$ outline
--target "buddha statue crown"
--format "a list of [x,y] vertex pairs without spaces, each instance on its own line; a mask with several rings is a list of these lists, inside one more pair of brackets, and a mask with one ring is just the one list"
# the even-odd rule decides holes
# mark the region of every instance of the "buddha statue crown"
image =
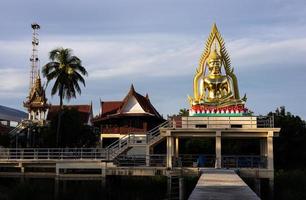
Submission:
[[208,59],[208,61],[213,60],[221,60],[221,57],[218,53],[216,47],[214,50],[210,52]]
[[[205,49],[200,59],[199,65],[196,71],[193,82],[193,89],[194,97],[188,97],[191,107],[190,112],[190,116],[241,116],[249,114],[245,107],[246,97],[245,95],[241,100],[240,98],[237,79],[231,64],[229,56],[226,50],[224,41],[215,23],[207,40]],[[223,68],[224,74],[221,73]]]

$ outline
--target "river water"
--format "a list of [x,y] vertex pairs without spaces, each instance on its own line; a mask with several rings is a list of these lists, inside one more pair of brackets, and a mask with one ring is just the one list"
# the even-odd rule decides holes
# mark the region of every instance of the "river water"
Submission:
[[[28,200],[51,200],[55,199],[72,200],[93,200],[97,199],[102,200],[156,200],[165,199],[167,196],[167,178],[163,176],[147,177],[140,177],[112,176],[102,180],[74,180],[56,181],[53,179],[30,179],[0,178],[0,200],[13,200],[17,199]],[[187,199],[197,181],[197,177],[192,178],[184,178],[185,186],[185,199]]]

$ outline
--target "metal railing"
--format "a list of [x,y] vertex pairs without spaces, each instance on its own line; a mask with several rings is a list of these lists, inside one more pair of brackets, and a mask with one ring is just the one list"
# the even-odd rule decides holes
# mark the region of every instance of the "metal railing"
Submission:
[[70,160],[83,160],[81,159],[88,160],[105,160],[106,158],[106,154],[105,149],[97,148],[4,148],[0,149],[0,160],[65,160],[63,159]]
[[162,128],[171,127],[170,122],[172,121],[168,120],[166,121],[152,129],[146,133],[147,135],[147,143],[148,143],[153,140],[157,138],[159,135],[160,137],[160,128]]
[[130,145],[145,145],[146,143],[146,137],[145,135],[133,134],[129,134],[117,140],[108,146],[105,150],[106,151],[108,160],[112,160],[113,159],[121,153],[123,152],[130,147],[132,146]]
[[[0,161],[40,160],[109,160],[110,158],[106,149],[96,148],[2,148],[0,151]],[[166,154],[155,154],[147,155],[143,154],[141,155],[118,155],[113,158],[113,162],[118,166],[143,166],[166,167]],[[225,168],[267,168],[267,157],[254,155],[223,155],[221,159],[222,167]],[[177,158],[173,156],[173,166],[178,167],[208,167],[212,168],[215,167],[215,155],[209,154],[180,154]]]
[[223,155],[222,158],[221,164],[223,168],[267,168],[267,157],[265,156],[247,155]]
[[172,128],[273,128],[274,126],[274,117],[272,116],[264,116],[230,117],[206,117],[202,119],[198,117],[179,117],[175,116],[177,117],[169,118],[169,121],[168,126]]
[[21,133],[21,132],[25,127],[26,124],[27,126],[26,122],[29,123],[30,126],[30,122],[26,121],[23,121],[19,123],[15,128],[10,131],[8,135],[12,138],[13,137],[14,137],[20,133]]
[[152,166],[157,167],[166,167],[166,155],[164,154],[158,154],[144,155],[140,154],[142,155],[121,155],[117,156],[114,160],[114,164],[115,164],[118,166],[123,166],[121,167],[127,166],[132,167],[147,166],[147,164],[152,167]]
[[215,167],[215,155],[211,154],[179,154],[178,158],[175,158],[174,156],[173,162],[173,166],[184,167]]

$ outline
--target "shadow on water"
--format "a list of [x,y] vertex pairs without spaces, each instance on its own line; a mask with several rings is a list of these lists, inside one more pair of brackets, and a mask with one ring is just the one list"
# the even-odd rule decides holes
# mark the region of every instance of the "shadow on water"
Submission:
[[[55,199],[68,200],[93,200],[97,199],[102,200],[117,200],[121,199],[128,200],[154,200],[165,199],[167,191],[167,178],[163,176],[149,177],[136,177],[114,176],[110,176],[103,180],[66,180],[56,181],[53,179],[31,179],[29,178],[24,180],[11,178],[0,178],[0,200],[41,200],[51,200]],[[192,178],[188,177],[185,182],[186,200],[197,181],[196,177]]]

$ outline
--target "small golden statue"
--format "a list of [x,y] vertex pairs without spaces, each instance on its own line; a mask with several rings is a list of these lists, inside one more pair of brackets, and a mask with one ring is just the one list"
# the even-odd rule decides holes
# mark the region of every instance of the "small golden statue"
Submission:
[[230,60],[227,52],[225,48],[225,44],[215,24],[214,24],[211,32],[206,44],[205,50],[201,57],[194,79],[194,97],[188,97],[191,107],[191,114],[212,115],[220,114],[227,115],[243,115],[246,111],[244,105],[247,97],[240,99],[238,87],[237,79],[230,65]]

